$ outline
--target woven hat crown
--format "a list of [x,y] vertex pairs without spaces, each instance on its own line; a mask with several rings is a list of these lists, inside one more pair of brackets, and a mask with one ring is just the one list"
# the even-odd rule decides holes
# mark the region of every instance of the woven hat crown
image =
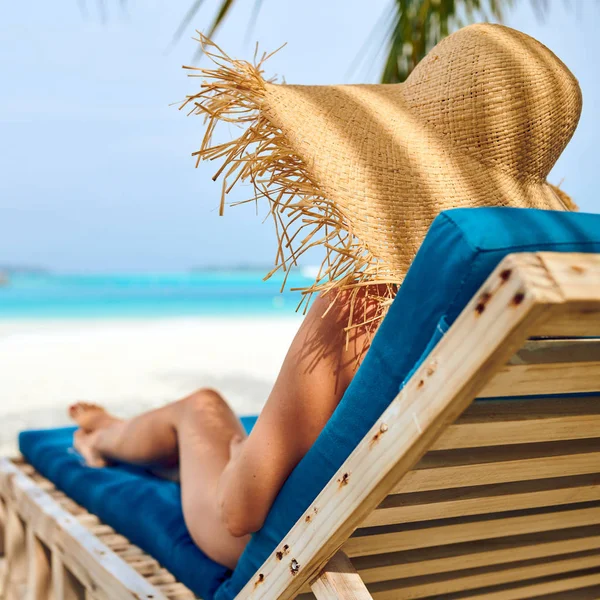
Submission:
[[544,181],[573,134],[580,115],[582,103],[581,91],[576,79],[564,64],[547,48],[533,38],[513,29],[489,24],[477,24],[462,29],[442,41],[420,62],[402,87],[404,99],[413,111],[453,143],[458,150],[471,154],[481,162],[500,168],[519,179],[526,178],[537,181]]

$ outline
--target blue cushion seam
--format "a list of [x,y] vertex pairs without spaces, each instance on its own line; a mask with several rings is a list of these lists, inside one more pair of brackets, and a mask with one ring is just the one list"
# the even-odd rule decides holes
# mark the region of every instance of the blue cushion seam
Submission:
[[[479,249],[470,263],[468,271],[462,279],[455,295],[451,302],[448,306],[443,316],[445,317],[452,314],[456,306],[459,302],[458,301],[461,296],[461,292],[465,283],[471,276],[475,269],[475,265],[480,261],[482,256],[482,253]],[[466,303],[463,307],[463,310],[466,306]]]
[[493,248],[483,248],[475,243],[467,237],[462,228],[451,216],[448,212],[444,212],[439,215],[444,217],[454,225],[460,232],[464,240],[471,249],[483,252],[491,252],[508,249],[509,248],[537,248],[548,245],[556,247],[575,245],[590,246],[597,245],[600,241],[600,240],[592,241],[587,240],[585,241],[553,242],[540,243],[520,244],[516,245],[512,244],[508,244],[501,246],[497,246]]
[[458,231],[462,239],[475,255],[473,259],[470,263],[469,268],[462,278],[458,286],[455,294],[448,306],[442,317],[450,314],[460,295],[465,282],[471,275],[478,259],[480,258],[481,250],[478,246],[472,244],[461,227],[446,213],[441,213]]
[[459,231],[462,238],[466,243],[469,248],[474,251],[479,251],[480,247],[474,244],[468,237],[461,226],[446,212],[442,212],[440,215],[447,219],[455,228]]

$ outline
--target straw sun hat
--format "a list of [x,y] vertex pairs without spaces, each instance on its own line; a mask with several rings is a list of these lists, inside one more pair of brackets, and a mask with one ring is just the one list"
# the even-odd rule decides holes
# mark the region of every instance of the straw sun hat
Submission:
[[[576,207],[565,193],[547,183],[545,179],[573,134],[581,112],[581,92],[575,77],[549,49],[525,34],[500,25],[480,24],[463,28],[440,42],[419,64],[404,84],[322,86],[277,84],[262,77],[267,54],[252,63],[232,59],[201,34],[199,40],[214,64],[212,68],[189,67],[193,75],[203,78],[200,91],[183,102],[190,114],[205,115],[208,124],[200,149],[193,154],[200,159],[218,159],[222,163],[214,178],[223,177],[222,213],[226,194],[238,180],[252,182],[256,199],[266,198],[277,229],[278,247],[275,266],[287,271],[304,251],[318,244],[326,248],[326,257],[314,284],[303,293],[335,289],[357,291],[366,284],[376,284],[382,308],[386,306],[402,281],[430,225],[439,212],[454,207],[510,206],[573,211]],[[241,126],[240,136],[226,143],[213,144],[212,136],[219,121]]]

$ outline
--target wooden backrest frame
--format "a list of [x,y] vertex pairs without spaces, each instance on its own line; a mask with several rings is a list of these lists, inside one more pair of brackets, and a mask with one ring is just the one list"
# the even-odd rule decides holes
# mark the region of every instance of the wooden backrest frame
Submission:
[[[238,595],[237,600],[294,598],[306,584],[314,583],[327,563],[356,529],[429,449],[448,425],[454,422],[499,371],[530,337],[540,336],[567,337],[600,335],[600,255],[556,253],[524,253],[507,256],[491,275],[432,353],[390,405],[272,554]],[[356,598],[369,597],[365,589],[354,594]]]

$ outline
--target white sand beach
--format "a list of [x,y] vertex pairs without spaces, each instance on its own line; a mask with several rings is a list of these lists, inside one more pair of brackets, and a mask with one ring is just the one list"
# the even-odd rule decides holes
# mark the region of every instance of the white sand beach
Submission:
[[68,424],[65,411],[71,402],[82,399],[102,403],[118,415],[128,416],[179,398],[202,386],[216,387],[225,395],[239,414],[256,414],[261,408],[276,377],[288,347],[301,321],[299,317],[215,318],[209,317],[145,319],[0,320],[0,455],[16,452],[16,437],[19,430]]

